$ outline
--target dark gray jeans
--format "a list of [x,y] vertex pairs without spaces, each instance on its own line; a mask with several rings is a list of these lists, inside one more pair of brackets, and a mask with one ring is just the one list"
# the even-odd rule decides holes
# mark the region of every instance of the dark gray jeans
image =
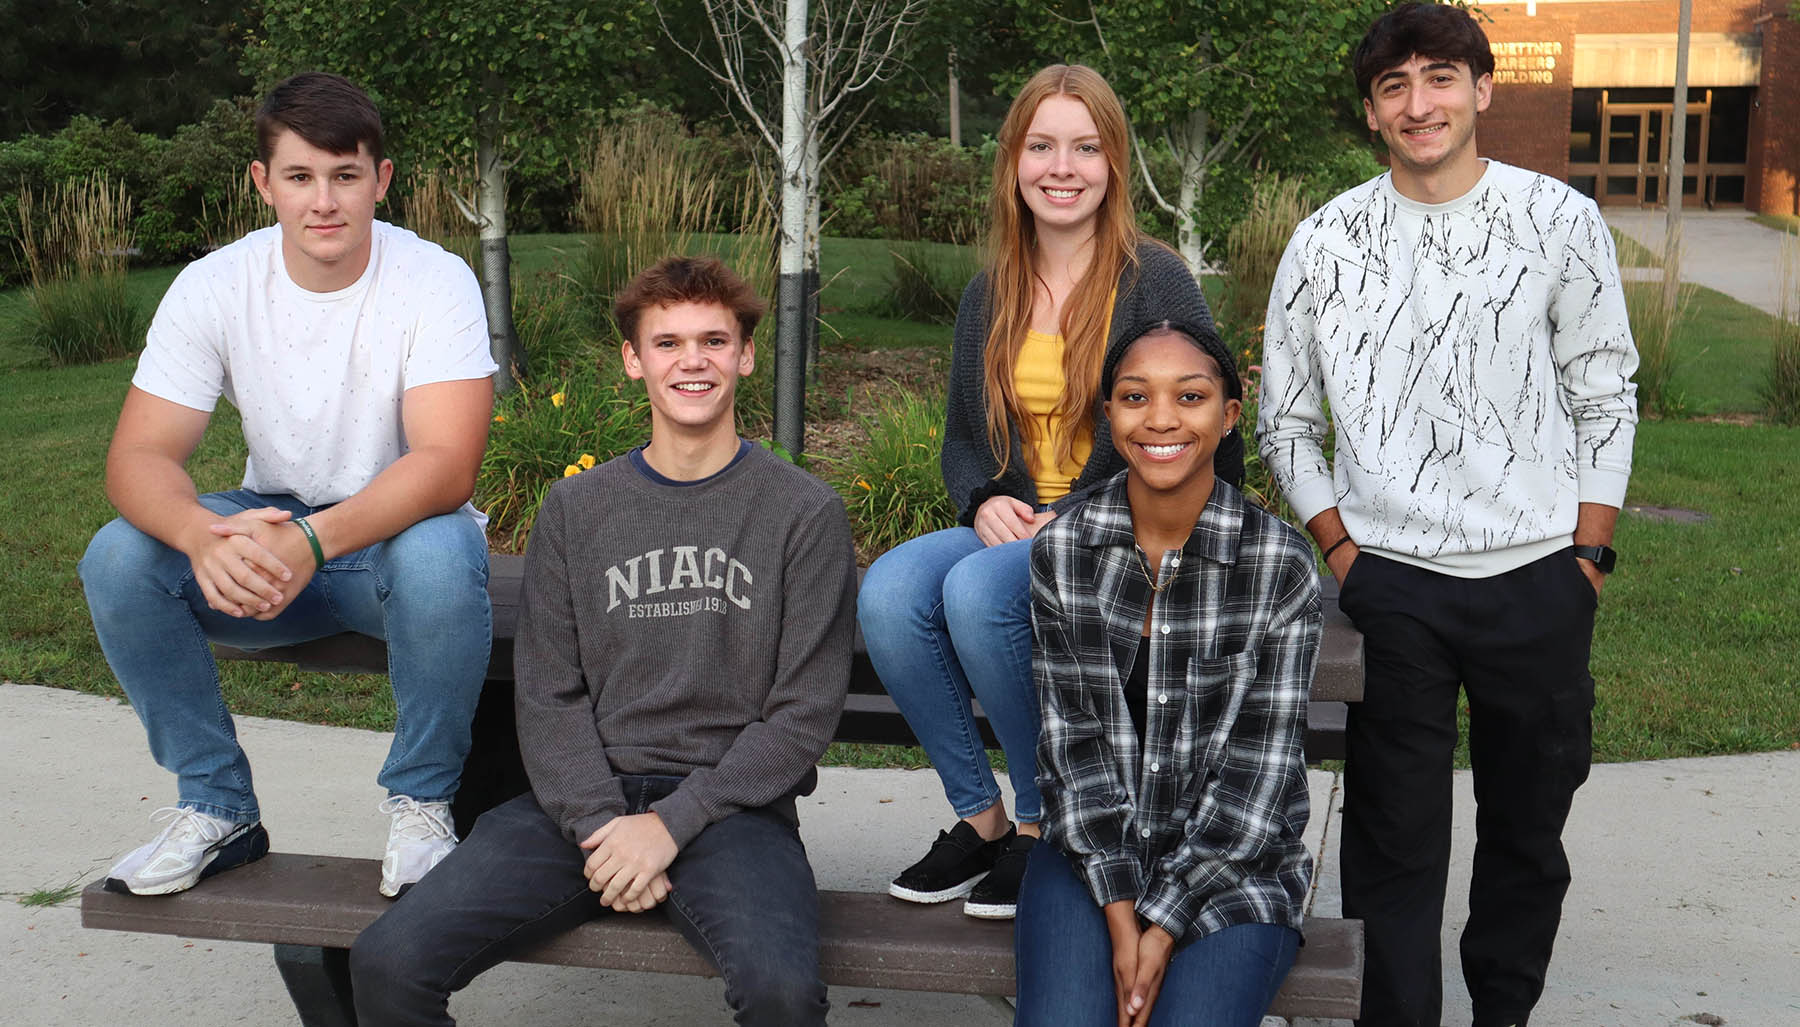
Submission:
[[[527,793],[480,816],[468,839],[359,936],[350,954],[357,1013],[361,1027],[453,1024],[447,1010],[449,995],[510,955],[601,915],[618,915],[601,906],[582,873],[584,857]],[[818,903],[815,881],[796,827],[776,812],[749,809],[707,827],[681,851],[667,872],[673,889],[663,905],[644,916],[668,916],[696,949],[718,967],[725,984],[725,1000],[740,1025],[824,1024],[828,1003],[818,968]],[[620,776],[630,813],[641,812],[679,785],[679,778]]]

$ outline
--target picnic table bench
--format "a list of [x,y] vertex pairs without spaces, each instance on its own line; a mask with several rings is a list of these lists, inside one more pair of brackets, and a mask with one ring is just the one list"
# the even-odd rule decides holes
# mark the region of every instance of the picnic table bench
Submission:
[[[86,927],[273,944],[280,973],[305,1027],[354,1027],[347,959],[354,938],[391,904],[375,892],[380,860],[273,853],[263,859],[174,896],[151,897],[111,894],[97,880],[81,894],[82,923]],[[966,918],[956,903],[928,906],[901,902],[877,893],[823,891],[821,897],[821,975],[828,985],[983,995],[993,1000],[1014,994],[1012,924]],[[490,572],[494,638],[488,676],[475,718],[473,746],[452,813],[464,834],[481,812],[529,789],[518,751],[513,713],[512,656],[524,559],[495,553]],[[717,972],[684,941],[665,917],[655,914],[600,917],[517,958],[521,961],[594,968],[711,976]],[[1360,1007],[1363,942],[1360,921],[1309,917],[1298,961],[1270,1009],[1272,1015],[1353,1019]],[[1362,697],[1361,638],[1337,607],[1329,578],[1324,632],[1305,742],[1309,761],[1341,757],[1345,703]],[[845,742],[912,745],[917,743],[872,669],[858,633],[849,695],[835,738]],[[215,647],[220,658],[288,662],[307,670],[385,673],[385,644],[367,636],[346,634],[297,645],[253,651]],[[984,717],[983,736],[997,748]]]

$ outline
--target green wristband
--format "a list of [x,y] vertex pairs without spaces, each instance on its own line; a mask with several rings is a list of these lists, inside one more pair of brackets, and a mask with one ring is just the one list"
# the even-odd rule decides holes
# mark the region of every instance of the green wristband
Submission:
[[314,530],[304,517],[293,519],[292,523],[299,527],[303,532],[308,542],[316,562],[316,569],[322,569],[326,561],[320,544]]

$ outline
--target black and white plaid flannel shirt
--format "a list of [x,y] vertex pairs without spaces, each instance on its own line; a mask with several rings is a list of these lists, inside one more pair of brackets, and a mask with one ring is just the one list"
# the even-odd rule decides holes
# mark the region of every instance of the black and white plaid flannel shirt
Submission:
[[1291,526],[1246,502],[1239,490],[1220,480],[1185,546],[1163,555],[1157,580],[1169,583],[1158,599],[1149,637],[1147,714],[1142,752],[1122,688],[1131,668],[1114,654],[1138,650],[1151,593],[1140,564],[1122,472],[1037,534],[1031,553],[1034,672],[1044,720],[1037,758],[1046,838],[1069,856],[1099,904],[1132,899],[1139,914],[1179,939],[1242,923],[1273,923],[1299,928],[1313,863],[1301,837],[1310,811],[1303,751],[1306,710],[1322,624],[1319,590],[1310,547]]

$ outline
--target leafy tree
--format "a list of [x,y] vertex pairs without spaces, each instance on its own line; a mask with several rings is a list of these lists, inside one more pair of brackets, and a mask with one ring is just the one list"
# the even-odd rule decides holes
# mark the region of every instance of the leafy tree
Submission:
[[8,86],[0,96],[0,138],[56,131],[80,114],[102,121],[124,120],[136,129],[164,134],[201,116],[212,102],[244,91],[249,85],[238,69],[246,26],[254,24],[256,5],[213,0],[0,0],[0,77]]
[[264,0],[264,35],[248,56],[260,86],[266,87],[289,74],[310,69],[332,70],[356,81],[374,96],[400,152],[420,166],[475,167],[475,196],[457,204],[480,232],[481,252],[478,269],[503,388],[525,367],[513,327],[507,232],[506,174],[520,163],[541,167],[564,161],[590,111],[618,97],[608,90],[614,76],[648,56],[643,6],[634,0],[621,0],[601,6],[537,0]]
[[[1132,120],[1134,143],[1145,188],[1153,202],[1176,220],[1178,249],[1197,271],[1216,240],[1203,236],[1201,212],[1209,177],[1221,166],[1245,168],[1267,155],[1317,150],[1308,145],[1344,111],[1353,91],[1348,70],[1348,52],[1388,0],[1347,0],[1338,4],[1293,0],[1057,0],[1042,23],[1041,46],[1047,54],[1092,65],[1101,71],[1119,94]],[[1156,149],[1173,156],[1172,174],[1153,175]],[[1021,7],[1042,10],[1040,0],[1015,0]]]

